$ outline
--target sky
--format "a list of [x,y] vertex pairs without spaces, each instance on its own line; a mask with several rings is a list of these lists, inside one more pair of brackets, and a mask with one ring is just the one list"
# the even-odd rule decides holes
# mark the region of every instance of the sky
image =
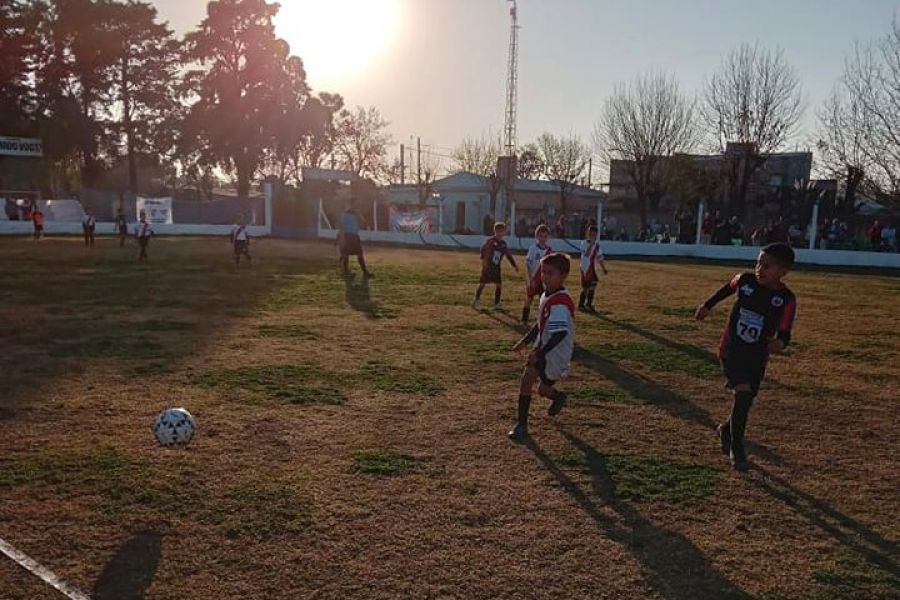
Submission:
[[[807,105],[804,127],[810,134],[815,125],[815,109],[831,91],[855,42],[866,42],[885,34],[900,6],[896,0],[519,0],[520,47],[519,68],[518,140],[521,146],[544,132],[578,135],[588,143],[604,99],[616,84],[653,69],[674,73],[687,92],[697,91],[725,53],[746,41],[781,50],[800,74]],[[276,31],[305,62],[309,82],[315,91],[340,92],[348,105],[376,106],[388,121],[396,145],[413,143],[417,135],[431,152],[447,154],[464,136],[499,135],[503,126],[510,12],[506,0],[283,0]],[[205,15],[205,0],[150,0],[179,35],[195,27]],[[809,135],[802,135],[795,145],[804,147]]]

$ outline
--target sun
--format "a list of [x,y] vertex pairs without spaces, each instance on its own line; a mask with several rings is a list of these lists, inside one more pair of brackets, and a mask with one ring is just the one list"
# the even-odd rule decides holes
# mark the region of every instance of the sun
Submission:
[[292,52],[303,60],[309,79],[318,87],[338,84],[358,76],[375,66],[392,44],[400,25],[399,0],[283,0],[276,20],[277,34],[290,44]]

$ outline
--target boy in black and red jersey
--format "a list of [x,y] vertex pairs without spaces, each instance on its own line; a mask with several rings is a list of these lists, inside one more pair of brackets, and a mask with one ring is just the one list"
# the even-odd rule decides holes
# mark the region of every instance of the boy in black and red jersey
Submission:
[[482,268],[479,286],[476,290],[472,306],[477,309],[480,305],[480,298],[486,284],[495,283],[494,309],[502,309],[501,300],[502,289],[501,270],[501,264],[504,256],[518,273],[518,267],[506,243],[503,239],[506,233],[506,224],[498,221],[494,226],[494,235],[488,238],[481,249],[481,256]]
[[563,286],[570,269],[570,259],[563,253],[552,253],[541,260],[542,279],[545,291],[540,298],[538,320],[532,329],[512,348],[517,352],[533,341],[533,346],[528,356],[527,363],[520,380],[517,421],[508,435],[513,441],[522,442],[528,438],[528,419],[534,383],[539,383],[538,391],[540,395],[553,401],[548,410],[549,416],[555,416],[561,411],[568,395],[554,388],[557,382],[568,375],[574,346],[574,301]]
[[796,297],[781,281],[793,265],[795,253],[787,243],[773,243],[762,248],[754,272],[738,274],[697,308],[696,320],[704,320],[716,304],[733,294],[737,296],[720,343],[719,356],[728,388],[735,394],[730,417],[717,428],[723,454],[728,454],[736,471],[745,471],[749,468],[744,445],[744,434],[750,408],[759,390],[765,371],[769,355],[781,353],[789,343],[796,310]]

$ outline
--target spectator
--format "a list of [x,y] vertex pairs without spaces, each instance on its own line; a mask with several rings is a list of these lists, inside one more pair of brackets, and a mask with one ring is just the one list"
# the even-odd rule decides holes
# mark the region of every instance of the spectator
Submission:
[[892,252],[897,252],[896,237],[896,230],[892,223],[887,223],[882,229],[882,242],[885,251]]
[[792,246],[801,246],[803,241],[803,232],[796,224],[792,224],[789,228],[788,233],[789,238]]
[[712,243],[716,245],[729,245],[731,242],[731,236],[730,225],[728,221],[720,217],[717,212],[717,220],[714,229]]
[[556,224],[556,237],[563,239],[567,238],[567,220],[566,216],[564,212],[562,212],[559,217]]
[[706,212],[702,223],[701,234],[701,241],[704,245],[708,245],[712,242],[712,238],[715,226],[715,220],[709,212]]
[[732,216],[729,226],[730,240],[732,245],[739,246],[743,245],[743,238],[744,232],[743,227],[736,216]]
[[754,246],[761,246],[766,238],[767,234],[765,227],[758,227],[752,232],[751,237],[751,244]]
[[620,232],[618,238],[619,241],[629,241],[629,237],[627,232],[625,228],[623,227]]
[[868,230],[868,235],[872,251],[880,251],[882,248],[882,235],[883,225],[876,219]]
[[494,219],[492,215],[489,213],[484,216],[483,222],[483,234],[489,236],[493,235],[493,231]]

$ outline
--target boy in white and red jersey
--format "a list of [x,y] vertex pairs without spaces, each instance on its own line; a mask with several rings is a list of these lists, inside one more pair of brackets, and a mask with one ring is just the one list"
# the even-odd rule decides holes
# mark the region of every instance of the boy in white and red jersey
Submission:
[[146,214],[142,211],[140,214],[140,219],[135,229],[135,236],[139,244],[140,252],[138,260],[141,262],[148,260],[147,251],[147,247],[151,237],[155,235],[151,225],[146,220]]
[[541,274],[541,260],[552,252],[549,242],[550,232],[548,225],[540,224],[535,231],[535,242],[529,248],[526,255],[527,280],[526,285],[526,298],[522,313],[522,320],[523,324],[528,324],[533,299],[540,296],[544,292]]
[[574,303],[563,285],[570,269],[569,257],[561,253],[552,253],[541,260],[542,279],[545,290],[540,300],[538,320],[534,327],[512,348],[517,352],[532,341],[534,346],[529,354],[525,369],[521,377],[517,422],[507,435],[514,441],[522,443],[528,436],[528,420],[532,389],[535,383],[539,382],[538,391],[540,395],[553,401],[548,410],[549,416],[555,416],[561,411],[568,395],[554,388],[557,382],[568,375],[574,344]]
[[249,243],[250,239],[247,231],[247,227],[242,218],[239,214],[235,219],[235,223],[232,229],[230,237],[234,248],[234,256],[236,265],[239,265],[241,255],[246,256],[248,262],[251,262],[251,257],[249,253]]
[[597,239],[598,227],[592,224],[587,230],[587,238],[581,242],[581,255],[580,264],[582,291],[580,296],[578,308],[593,313],[597,312],[593,305],[595,291],[599,281],[596,270],[596,263],[599,263],[604,274],[608,274],[604,258]]

